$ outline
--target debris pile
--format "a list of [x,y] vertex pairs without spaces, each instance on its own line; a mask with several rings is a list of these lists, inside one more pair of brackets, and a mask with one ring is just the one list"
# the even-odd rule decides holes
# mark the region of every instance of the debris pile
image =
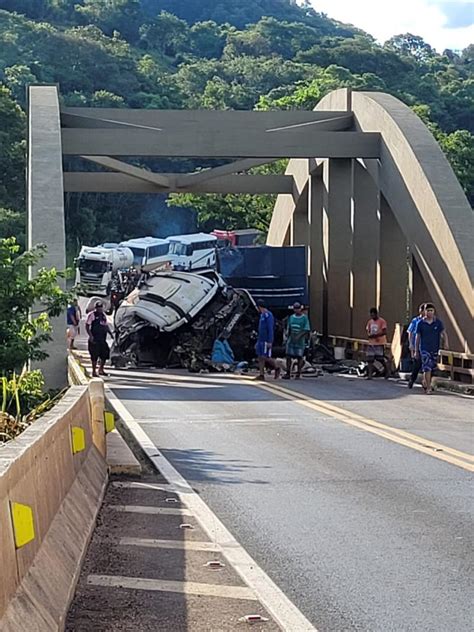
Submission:
[[115,334],[111,355],[112,364],[117,367],[134,366],[181,367],[196,371],[212,368],[211,356],[215,340],[227,340],[237,360],[251,360],[254,353],[254,344],[258,322],[258,310],[248,291],[230,288],[216,272],[201,274],[172,271],[154,273],[122,302],[115,315]]

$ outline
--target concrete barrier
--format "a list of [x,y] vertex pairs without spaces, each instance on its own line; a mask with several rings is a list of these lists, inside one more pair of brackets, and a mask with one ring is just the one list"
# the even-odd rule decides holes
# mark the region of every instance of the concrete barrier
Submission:
[[[107,480],[107,469],[103,453],[103,439],[97,440],[98,427],[94,419],[99,414],[100,400],[95,396],[95,415],[93,415],[89,386],[73,386],[53,409],[29,427],[23,434],[0,449],[0,631],[7,632],[26,630],[50,632],[62,629],[69,604],[73,595],[83,556],[93,529]],[[92,388],[102,390],[102,416],[103,412],[103,383]]]

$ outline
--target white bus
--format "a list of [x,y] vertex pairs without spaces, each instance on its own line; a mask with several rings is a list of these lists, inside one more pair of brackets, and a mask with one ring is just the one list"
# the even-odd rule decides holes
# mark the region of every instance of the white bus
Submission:
[[171,236],[167,238],[170,244],[170,252],[172,265],[175,270],[182,270],[189,271],[207,268],[215,268],[216,264],[216,253],[217,239],[214,235],[202,233],[179,235]]
[[142,237],[128,240],[120,243],[120,246],[127,247],[133,252],[134,258],[134,265],[137,269],[150,270],[164,265],[170,262],[169,243],[168,239],[163,239],[152,237]]

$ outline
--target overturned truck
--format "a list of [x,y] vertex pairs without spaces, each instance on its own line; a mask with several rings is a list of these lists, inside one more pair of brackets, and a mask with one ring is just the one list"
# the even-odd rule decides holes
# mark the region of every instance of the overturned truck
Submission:
[[215,340],[227,340],[231,347],[237,360],[250,360],[254,354],[254,345],[258,323],[258,310],[248,291],[235,289],[227,285],[218,273],[211,271],[200,274],[169,271],[156,273],[148,278],[124,300],[116,312],[114,340],[111,355],[111,363],[117,367],[133,366],[184,367],[193,372],[212,367],[211,356]]

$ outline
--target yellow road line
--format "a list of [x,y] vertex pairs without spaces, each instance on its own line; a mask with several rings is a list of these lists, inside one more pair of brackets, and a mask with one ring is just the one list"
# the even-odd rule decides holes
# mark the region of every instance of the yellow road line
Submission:
[[[442,444],[437,443],[405,431],[376,421],[310,397],[304,394],[269,383],[252,382],[253,385],[298,404],[339,420],[349,425],[377,435],[404,446],[457,466],[474,473],[474,456]],[[246,380],[242,383],[248,384],[250,380]]]

